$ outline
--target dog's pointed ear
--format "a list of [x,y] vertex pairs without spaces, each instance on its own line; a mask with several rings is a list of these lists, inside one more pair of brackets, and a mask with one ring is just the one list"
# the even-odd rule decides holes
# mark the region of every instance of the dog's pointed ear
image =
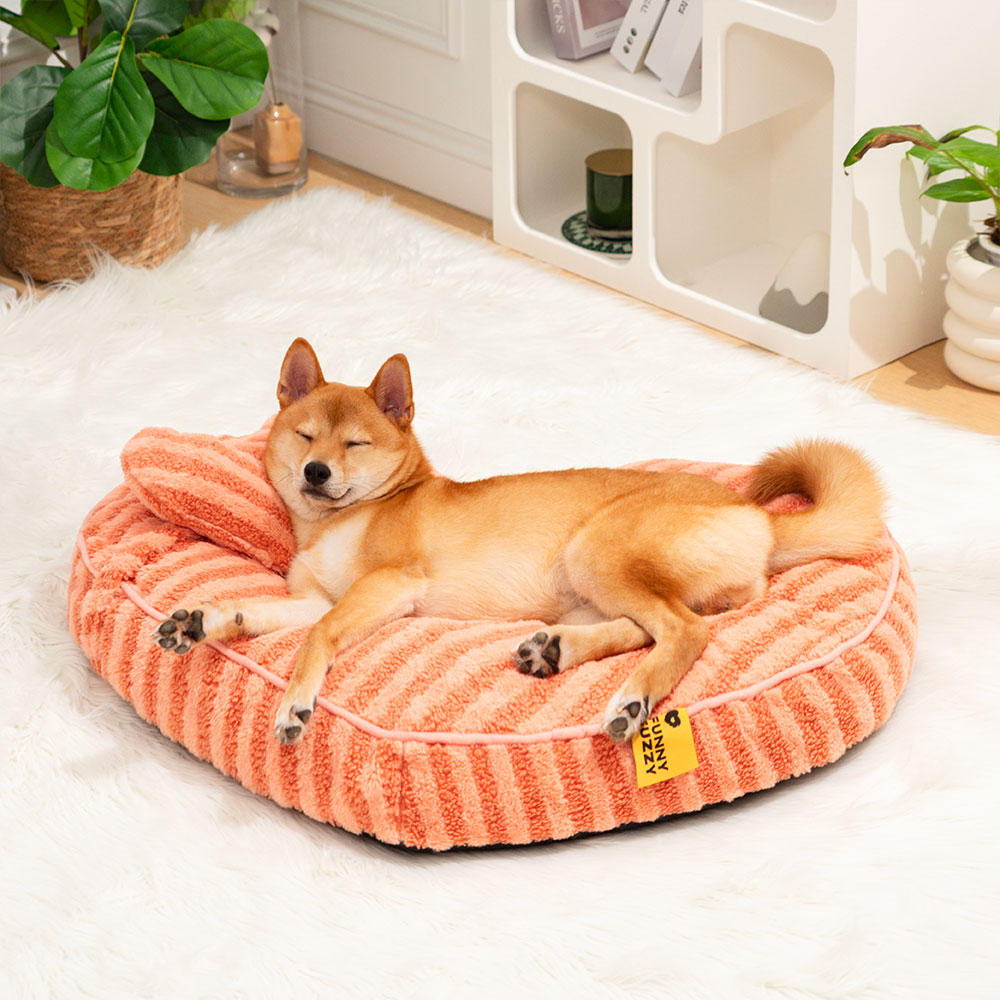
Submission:
[[319,362],[310,344],[304,338],[297,338],[290,346],[282,363],[277,390],[277,398],[282,409],[325,383]]
[[381,410],[402,429],[408,427],[414,416],[410,371],[407,359],[403,354],[396,354],[385,362],[367,390]]

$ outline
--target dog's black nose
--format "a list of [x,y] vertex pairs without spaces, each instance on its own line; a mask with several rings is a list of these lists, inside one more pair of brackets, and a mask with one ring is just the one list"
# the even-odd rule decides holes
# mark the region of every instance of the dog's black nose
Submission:
[[308,483],[313,486],[319,486],[325,483],[331,477],[331,471],[329,467],[323,463],[315,461],[311,461],[304,466],[303,474]]

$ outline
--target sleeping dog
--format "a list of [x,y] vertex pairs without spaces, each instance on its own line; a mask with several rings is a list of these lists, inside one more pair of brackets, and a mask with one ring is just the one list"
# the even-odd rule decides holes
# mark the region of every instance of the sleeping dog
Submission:
[[[541,620],[548,624],[514,649],[512,659],[520,671],[544,678],[588,661],[653,644],[651,650],[609,702],[602,725],[612,740],[628,741],[704,650],[709,632],[703,617],[738,607],[764,594],[770,574],[824,557],[856,558],[872,548],[882,534],[883,491],[872,468],[856,451],[831,441],[807,441],[772,453],[755,467],[747,497],[697,475],[617,469],[576,469],[458,482],[434,475],[412,429],[414,410],[409,365],[401,353],[387,359],[367,388],[326,381],[312,347],[300,337],[291,344],[281,367],[277,393],[280,406],[264,452],[266,472],[289,512],[298,550],[287,575],[289,598],[206,603],[179,609],[153,633],[160,645],[184,654],[197,644],[306,624],[313,626],[301,648],[275,721],[275,735],[286,745],[302,740],[327,671],[338,654],[393,619],[413,615],[460,619]],[[813,506],[794,513],[769,513],[762,505],[785,493],[803,493]]]

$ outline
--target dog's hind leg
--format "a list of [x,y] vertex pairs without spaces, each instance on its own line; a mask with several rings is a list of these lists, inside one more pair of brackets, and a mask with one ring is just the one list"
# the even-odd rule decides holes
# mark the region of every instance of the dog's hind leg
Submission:
[[630,651],[648,645],[651,640],[649,634],[629,618],[624,617],[608,620],[593,609],[587,607],[584,614],[568,615],[560,622],[534,634],[531,638],[520,644],[513,655],[519,671],[543,677],[564,671],[583,663]]
[[599,516],[579,531],[566,550],[565,565],[569,582],[578,595],[610,619],[627,619],[654,642],[654,647],[610,701],[603,722],[604,731],[614,740],[625,741],[632,738],[660,700],[666,697],[706,647],[710,631],[704,620],[683,602],[681,585],[673,576],[668,544],[654,532],[643,533],[642,526],[633,518],[633,533],[623,541],[620,524],[614,517]]
[[676,598],[668,598],[657,608],[636,611],[655,641],[655,646],[609,702],[603,722],[603,729],[613,740],[626,741],[633,737],[659,701],[666,697],[701,654],[707,644],[709,631],[705,622]]

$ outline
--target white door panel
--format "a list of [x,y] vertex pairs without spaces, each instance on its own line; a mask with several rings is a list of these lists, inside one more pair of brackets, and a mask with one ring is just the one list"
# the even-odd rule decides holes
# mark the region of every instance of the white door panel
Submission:
[[478,214],[490,215],[490,136],[489,3],[484,0],[301,0],[300,15],[310,147],[333,158]]

